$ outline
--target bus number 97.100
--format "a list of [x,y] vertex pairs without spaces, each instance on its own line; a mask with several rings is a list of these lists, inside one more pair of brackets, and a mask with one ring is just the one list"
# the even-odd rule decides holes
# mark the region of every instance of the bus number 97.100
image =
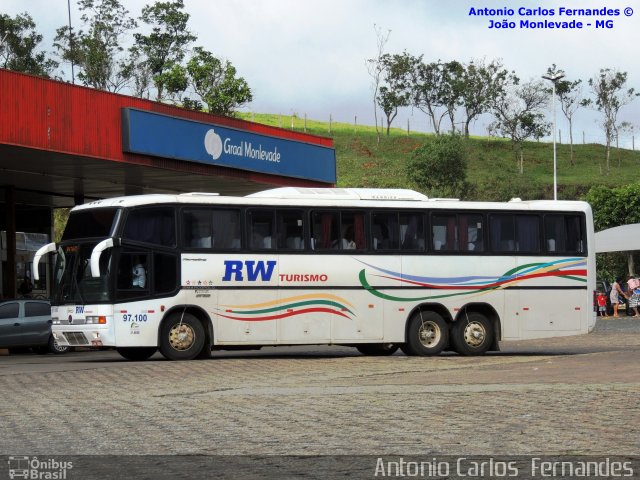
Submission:
[[147,314],[124,314],[123,317],[123,321],[126,322],[134,321],[137,322],[146,322],[147,320]]

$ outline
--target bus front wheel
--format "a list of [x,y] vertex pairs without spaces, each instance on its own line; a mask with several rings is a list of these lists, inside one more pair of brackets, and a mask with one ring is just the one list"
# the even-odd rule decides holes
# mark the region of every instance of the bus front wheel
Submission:
[[198,319],[189,313],[182,314],[174,314],[165,321],[161,328],[160,351],[168,360],[188,360],[195,359],[202,350],[204,345],[205,337],[204,328]]
[[451,333],[454,350],[459,354],[468,356],[475,355],[481,355],[488,351],[494,340],[494,331],[490,321],[482,314],[475,312],[471,312],[465,314],[454,323]]
[[149,359],[152,355],[156,353],[157,349],[156,347],[120,347],[115,350],[124,358],[131,361],[143,361]]
[[411,317],[407,331],[406,343],[401,348],[405,354],[409,355],[426,356],[431,356],[440,354],[447,344],[449,331],[448,326],[444,319],[438,313],[431,311],[419,311]]

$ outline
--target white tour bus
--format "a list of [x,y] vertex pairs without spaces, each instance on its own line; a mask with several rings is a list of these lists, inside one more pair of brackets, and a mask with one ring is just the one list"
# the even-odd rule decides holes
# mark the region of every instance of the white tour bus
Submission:
[[55,253],[52,305],[53,333],[60,346],[115,347],[124,358],[142,361],[159,350],[166,358],[175,360],[209,356],[212,349],[256,348],[268,345],[330,344],[353,346],[366,355],[388,355],[400,348],[408,355],[435,355],[446,349],[471,356],[498,349],[498,341],[585,334],[593,329],[596,319],[593,304],[595,281],[594,232],[591,209],[587,203],[574,201],[463,202],[451,199],[433,199],[409,190],[280,188],[241,197],[224,197],[213,194],[145,195],[100,200],[73,208],[60,243],[47,245],[38,251],[34,263],[47,253]]

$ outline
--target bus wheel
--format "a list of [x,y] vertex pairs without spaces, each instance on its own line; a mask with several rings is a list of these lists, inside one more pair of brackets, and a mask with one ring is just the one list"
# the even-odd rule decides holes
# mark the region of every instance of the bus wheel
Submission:
[[389,356],[394,354],[398,350],[398,346],[394,344],[386,343],[380,343],[376,344],[362,344],[356,346],[357,350],[364,355],[375,356]]
[[419,311],[411,317],[407,333],[407,342],[401,347],[404,353],[408,355],[429,356],[438,355],[448,343],[448,336],[449,332],[448,325],[440,315],[435,312],[429,311]]
[[185,313],[183,314],[175,314],[168,318],[163,324],[161,328],[160,347],[160,351],[168,360],[190,360],[196,358],[202,350],[205,339],[205,334],[202,324],[191,314]]
[[120,347],[115,350],[124,358],[131,361],[142,361],[146,360],[156,353],[158,347]]
[[492,344],[494,339],[494,333],[493,328],[489,320],[482,314],[475,312],[471,312],[466,314],[455,322],[452,328],[452,341],[455,351],[460,354],[468,356],[473,355],[481,355],[488,351]]

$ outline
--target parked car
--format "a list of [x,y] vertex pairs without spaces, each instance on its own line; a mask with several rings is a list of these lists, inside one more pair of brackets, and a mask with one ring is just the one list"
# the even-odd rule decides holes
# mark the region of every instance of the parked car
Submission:
[[28,299],[18,299],[0,302],[0,348],[7,348],[12,349],[30,347],[34,349],[39,353],[45,353],[49,352],[58,354],[67,352],[70,348],[59,346],[54,340],[51,331],[51,312],[49,302],[44,300]]

